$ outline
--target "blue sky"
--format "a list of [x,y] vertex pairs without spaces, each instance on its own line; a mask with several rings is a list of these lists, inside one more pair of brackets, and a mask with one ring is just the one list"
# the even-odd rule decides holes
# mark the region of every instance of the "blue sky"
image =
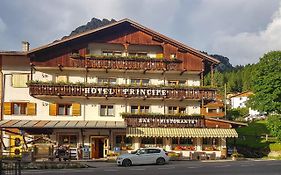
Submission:
[[119,20],[125,18],[129,18],[143,25],[188,45],[198,50],[206,51],[211,54],[219,54],[228,57],[233,65],[242,65],[252,63],[256,63],[264,53],[273,50],[280,50],[281,46],[281,0],[176,0],[69,0],[52,0],[48,1],[38,0],[0,0],[0,50],[21,50],[21,41],[25,40],[30,42],[32,48],[47,44],[68,34],[77,27],[85,24],[94,17],[102,19],[105,18]]

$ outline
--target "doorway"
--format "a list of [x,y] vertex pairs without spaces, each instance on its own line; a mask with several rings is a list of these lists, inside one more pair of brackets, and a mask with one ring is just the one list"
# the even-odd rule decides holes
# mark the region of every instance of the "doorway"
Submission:
[[107,146],[108,144],[108,138],[106,137],[96,136],[92,136],[91,139],[91,154],[92,158],[93,158],[97,159],[106,157],[108,150]]

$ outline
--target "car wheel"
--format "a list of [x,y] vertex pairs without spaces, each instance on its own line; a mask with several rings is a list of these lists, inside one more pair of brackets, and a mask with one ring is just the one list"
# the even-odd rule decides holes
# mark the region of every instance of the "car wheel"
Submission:
[[132,165],[132,164],[131,160],[127,159],[125,159],[124,161],[123,159],[122,165],[126,167],[128,167]]
[[156,162],[157,165],[164,165],[165,163],[165,159],[161,157],[157,159]]

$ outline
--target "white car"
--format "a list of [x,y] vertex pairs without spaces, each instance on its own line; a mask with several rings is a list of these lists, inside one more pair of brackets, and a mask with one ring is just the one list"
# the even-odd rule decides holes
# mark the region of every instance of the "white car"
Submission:
[[161,148],[142,148],[128,154],[124,154],[117,157],[117,165],[122,166],[127,166],[145,164],[154,164],[163,165],[169,161],[168,153],[164,150]]

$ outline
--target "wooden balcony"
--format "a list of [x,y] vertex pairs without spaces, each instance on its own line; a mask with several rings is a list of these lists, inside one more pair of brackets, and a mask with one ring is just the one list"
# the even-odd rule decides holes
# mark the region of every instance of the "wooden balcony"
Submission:
[[221,118],[222,118],[226,115],[225,114],[224,112],[208,112],[207,113],[206,108],[201,108],[201,115],[208,117]]
[[198,100],[202,99],[213,100],[216,96],[216,89],[212,88],[198,87],[183,87],[179,88],[163,86],[144,86],[140,87],[125,85],[89,85],[75,85],[71,84],[67,85],[63,85],[43,83],[29,83],[29,92],[31,96],[57,96],[64,97],[62,96],[85,97],[106,97],[104,98],[113,97],[136,98],[141,98],[145,99],[147,98],[170,99],[177,99],[182,100],[189,99]]
[[88,56],[84,57],[73,57],[69,63],[61,66],[66,67],[88,68],[91,69],[115,69],[134,70],[138,70],[169,71],[181,71],[181,65],[182,61],[178,59],[164,59],[154,58],[132,57],[121,57],[111,56],[113,57],[107,56]]

